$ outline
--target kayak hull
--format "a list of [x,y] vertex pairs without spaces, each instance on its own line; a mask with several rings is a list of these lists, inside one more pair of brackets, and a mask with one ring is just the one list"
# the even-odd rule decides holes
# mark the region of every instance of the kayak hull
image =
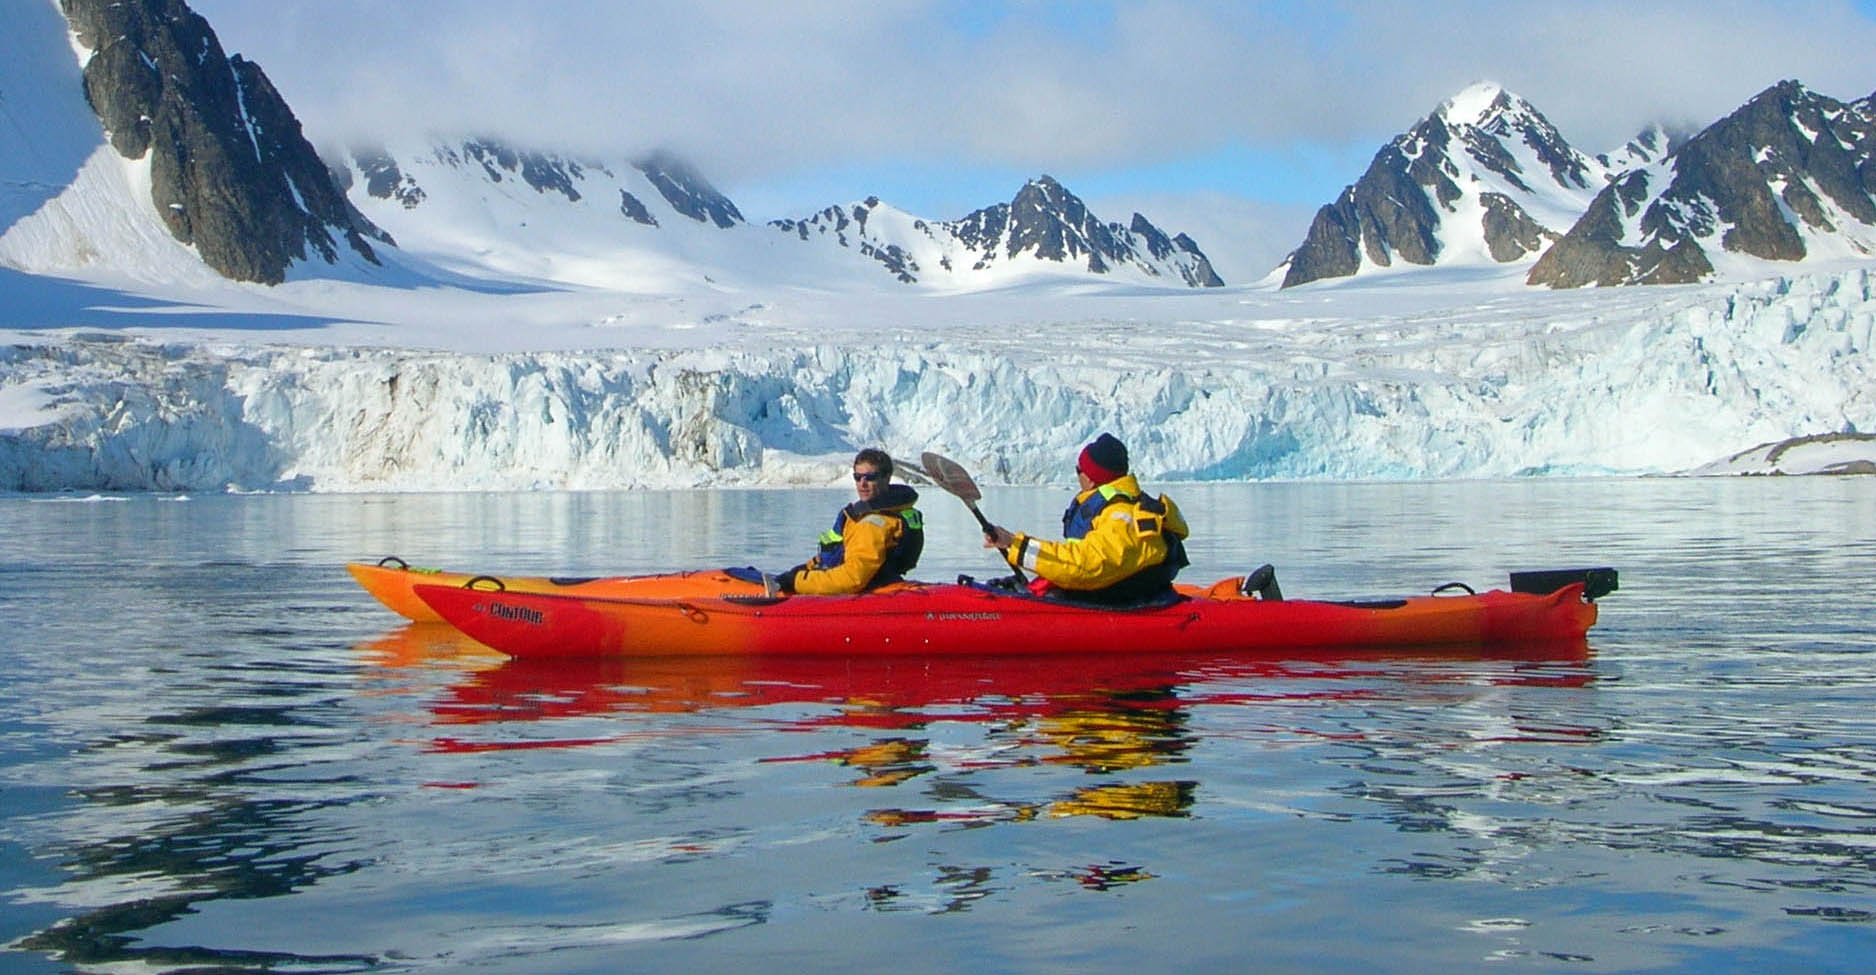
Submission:
[[1414,597],[1377,603],[1265,601],[1190,589],[1180,601],[1159,607],[1120,610],[1085,606],[971,585],[902,585],[890,592],[774,599],[711,588],[716,573],[686,573],[672,588],[689,588],[688,595],[601,595],[413,584],[412,594],[441,618],[484,645],[519,658],[619,656],[920,654],[927,655],[1204,651],[1239,653],[1303,650],[1460,646],[1580,640],[1596,620],[1597,610],[1578,582],[1544,595],[1496,590],[1467,595]]

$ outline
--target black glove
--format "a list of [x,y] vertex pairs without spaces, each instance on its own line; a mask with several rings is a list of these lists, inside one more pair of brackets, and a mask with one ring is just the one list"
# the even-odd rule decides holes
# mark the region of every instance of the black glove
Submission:
[[805,571],[806,567],[805,563],[794,566],[777,576],[778,589],[782,593],[791,595],[795,593],[796,580],[798,573]]

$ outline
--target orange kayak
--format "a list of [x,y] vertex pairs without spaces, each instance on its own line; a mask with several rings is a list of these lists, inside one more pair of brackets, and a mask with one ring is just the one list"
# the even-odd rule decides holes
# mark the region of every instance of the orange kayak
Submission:
[[[713,595],[743,597],[763,596],[765,587],[748,576],[749,569],[733,576],[728,570],[704,570],[628,576],[594,577],[540,577],[462,573],[410,565],[394,555],[375,562],[348,562],[345,567],[357,583],[387,608],[414,622],[443,622],[442,617],[414,593],[418,584],[518,592],[622,598],[679,599]],[[871,594],[896,592],[922,584],[900,583],[875,589]],[[1180,586],[1181,591],[1190,595],[1202,592],[1196,587]]]
[[345,566],[357,582],[388,609],[416,622],[442,622],[442,617],[414,593],[417,584],[459,588],[474,587],[520,592],[610,597],[664,599],[689,598],[705,592],[718,595],[761,596],[764,590],[760,583],[733,577],[719,570],[634,576],[579,578],[507,576],[498,577],[414,567],[395,557],[388,557],[377,563],[351,562]]
[[713,571],[644,578],[637,592],[532,590],[489,578],[477,586],[413,583],[411,592],[439,616],[474,640],[517,658],[704,655],[1039,654],[1192,651],[1266,654],[1274,651],[1494,645],[1581,639],[1598,618],[1594,598],[1616,587],[1613,569],[1514,574],[1513,589],[1356,602],[1256,599],[1238,593],[1238,579],[1226,579],[1205,590],[1186,587],[1177,601],[1149,607],[1120,609],[1085,606],[979,584],[903,584],[859,595],[765,598],[751,585]]

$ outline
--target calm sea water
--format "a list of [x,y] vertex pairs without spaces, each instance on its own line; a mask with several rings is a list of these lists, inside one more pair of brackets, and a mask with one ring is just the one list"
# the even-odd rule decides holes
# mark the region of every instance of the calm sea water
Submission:
[[[1196,654],[1122,659],[516,664],[434,627],[405,626],[352,585],[340,563],[395,553],[423,565],[575,575],[802,560],[844,491],[70,500],[1,499],[0,846],[0,971],[558,972],[883,970],[905,972],[1380,971],[1867,972],[1876,939],[1876,478],[1182,486],[1174,492],[1197,528],[1187,579],[1207,581],[1272,561],[1290,597],[1394,596],[1454,581],[1501,586],[1507,569],[1615,565],[1623,575],[1584,651],[1514,648],[1489,655],[1366,654],[1253,662]],[[925,578],[997,574],[961,504],[931,496]],[[990,488],[986,512],[1014,526],[1050,530],[1065,492]]]

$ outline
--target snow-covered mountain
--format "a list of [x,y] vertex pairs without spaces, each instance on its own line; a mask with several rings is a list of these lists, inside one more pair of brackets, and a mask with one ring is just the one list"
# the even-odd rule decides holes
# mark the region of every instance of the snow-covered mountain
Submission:
[[1281,266],[1283,287],[1408,265],[1500,264],[1533,260],[1577,220],[1604,185],[1613,168],[1648,159],[1663,146],[1663,134],[1652,128],[1617,152],[1594,158],[1575,150],[1534,105],[1493,83],[1479,83],[1465,89],[1378,151],[1366,172],[1332,204],[1320,208],[1303,242]]
[[1527,281],[1553,287],[1691,282],[1708,278],[1723,265],[1762,272],[1764,262],[1798,262],[1810,257],[1870,257],[1876,254],[1876,95],[1847,104],[1811,91],[1793,80],[1767,89],[1732,114],[1710,126],[1663,159],[1616,178],[1597,195],[1575,226],[1532,267]]
[[748,280],[758,266],[767,280],[819,285],[896,282],[948,290],[964,290],[1068,276],[1185,287],[1217,287],[1223,284],[1196,242],[1186,235],[1170,236],[1137,212],[1128,225],[1101,222],[1075,194],[1047,176],[1026,183],[1011,202],[981,209],[957,221],[935,221],[911,215],[871,197],[860,203],[828,207],[811,216],[750,226],[734,203],[692,168],[668,153],[622,164],[512,149],[493,139],[475,139],[392,152],[382,148],[354,151],[340,176],[362,213],[389,230],[404,248],[456,269],[492,267],[506,273],[596,286],[649,287],[647,272]]
[[1130,272],[1151,281],[1179,283],[1189,287],[1220,287],[1224,285],[1195,241],[1183,233],[1172,238],[1137,211],[1129,224],[1102,223],[1079,198],[1047,175],[1027,182],[1010,203],[980,209],[958,220],[936,223],[911,216],[870,197],[858,205],[829,207],[806,219],[773,221],[773,225],[806,241],[821,241],[872,258],[903,283],[926,281],[961,286],[1016,277],[1052,266],[1083,269],[1098,276]]
[[334,172],[356,209],[395,238],[401,252],[429,264],[465,275],[646,292],[681,291],[705,281],[734,279],[739,268],[759,271],[757,283],[839,269],[777,266],[759,228],[750,226],[734,203],[689,166],[670,154],[655,154],[636,160],[604,160],[514,148],[491,136],[447,141],[419,138],[332,153]]
[[1676,283],[1709,280],[1722,271],[1737,281],[1780,272],[1780,266],[1816,258],[1861,260],[1876,255],[1876,182],[1868,178],[1876,145],[1876,95],[1844,104],[1789,80],[1769,88],[1727,117],[1681,141],[1654,125],[1620,149],[1592,157],[1575,150],[1531,104],[1491,83],[1469,87],[1377,153],[1364,176],[1318,213],[1303,243],[1277,268],[1283,287],[1408,267],[1529,263],[1527,283],[1552,287]]
[[534,279],[648,291],[689,280],[827,286],[919,285],[940,290],[969,290],[1040,280],[1073,278],[1180,287],[1217,287],[1223,284],[1196,243],[1184,233],[1172,238],[1137,212],[1129,225],[1103,223],[1071,192],[1047,175],[1026,184],[1010,203],[983,208],[957,221],[927,221],[870,198],[861,203],[829,207],[811,216],[751,225],[732,201],[693,168],[669,153],[622,163],[515,149],[487,138],[413,146],[396,151],[379,147],[351,151],[338,176],[358,208],[409,252],[458,271],[488,269]]
[[[56,115],[52,127],[16,125],[18,141],[0,145],[0,180],[18,200],[0,227],[0,261],[42,273],[108,265],[145,273],[176,249],[154,241],[167,234],[190,255],[229,279],[277,284],[291,277],[496,276],[541,283],[658,291],[740,284],[830,288],[910,284],[962,290],[1068,277],[1165,287],[1212,286],[1221,283],[1189,236],[1169,237],[1137,213],[1129,226],[1100,223],[1073,195],[1046,177],[1024,188],[1013,203],[991,206],[953,225],[907,218],[904,240],[868,240],[861,248],[823,247],[813,219],[754,225],[697,170],[667,152],[626,160],[598,160],[514,147],[489,137],[443,139],[387,134],[382,145],[319,158],[284,99],[255,63],[223,52],[211,26],[180,0],[69,0],[23,3],[3,68],[9,119]],[[62,190],[83,181],[92,206],[82,210],[56,202]],[[82,73],[58,64],[73,55],[58,10],[63,9],[78,46]],[[883,268],[873,252],[908,254],[902,265]],[[107,143],[122,159],[90,159]],[[957,227],[934,238],[926,228]]]

